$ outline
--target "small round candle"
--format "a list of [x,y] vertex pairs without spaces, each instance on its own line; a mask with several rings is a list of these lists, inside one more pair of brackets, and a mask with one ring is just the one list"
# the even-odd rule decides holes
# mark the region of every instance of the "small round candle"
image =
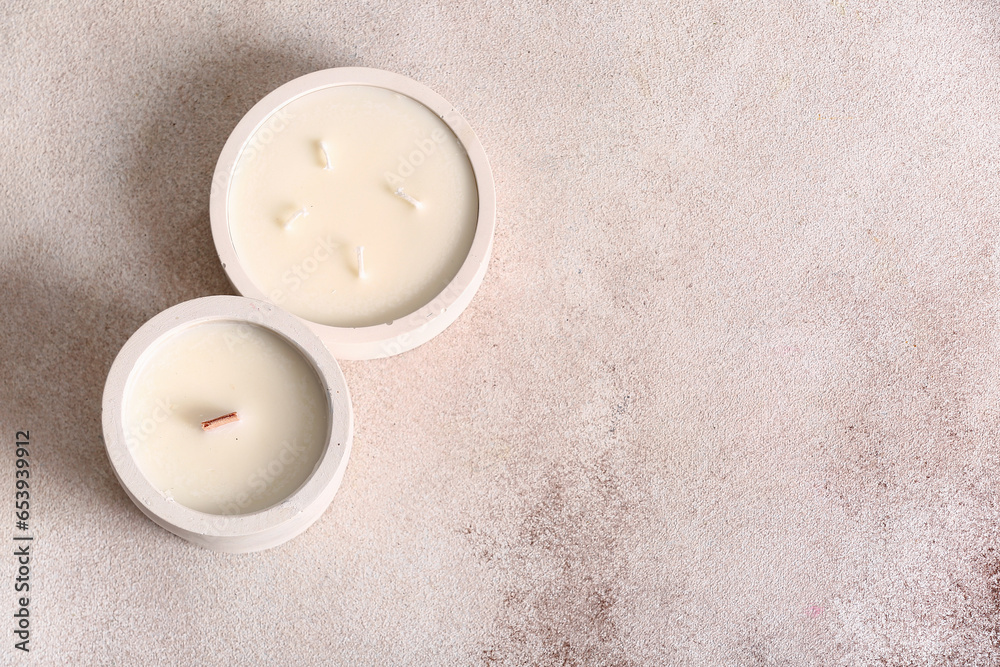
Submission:
[[174,306],[146,322],[125,344],[113,364],[105,386],[103,413],[104,440],[110,461],[124,489],[140,509],[159,525],[190,541],[217,550],[235,552],[254,551],[274,546],[294,537],[318,519],[333,498],[347,466],[353,428],[350,398],[339,366],[319,339],[298,319],[272,304],[240,297],[204,297]]
[[328,404],[319,378],[300,353],[285,340],[264,327],[228,321],[205,322],[174,333],[149,350],[133,377],[123,407],[125,431],[138,467],[152,484],[175,502],[205,513],[226,515],[259,511],[280,502],[301,485],[314,468],[327,442]]
[[488,162],[475,134],[447,102],[421,85],[395,74],[362,68],[341,68],[313,73],[284,85],[255,106],[235,129],[220,157],[213,186],[211,210],[214,240],[230,279],[242,294],[271,301],[305,320],[337,357],[359,359],[389,356],[427,341],[457,318],[481,283],[491,251],[496,200]]

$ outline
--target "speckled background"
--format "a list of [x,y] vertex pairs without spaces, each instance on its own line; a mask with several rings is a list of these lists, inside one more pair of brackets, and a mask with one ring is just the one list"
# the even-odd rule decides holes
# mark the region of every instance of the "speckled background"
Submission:
[[[0,231],[0,532],[12,546],[15,430],[31,429],[34,490],[31,655],[13,650],[14,558],[0,558],[0,660],[41,664],[800,665],[1000,665],[998,226],[1000,9],[986,0],[614,3],[411,2],[161,3],[4,3],[0,25]],[[470,310],[440,337],[397,358],[342,364],[354,397],[357,433],[344,485],[327,514],[305,535],[270,552],[236,556],[199,550],[153,525],[133,506],[112,476],[99,435],[103,379],[119,347],[148,317],[185,299],[231,292],[213,248],[208,219],[209,182],[216,158],[236,121],[264,94],[298,75],[334,66],[375,66],[414,77],[450,99],[476,130],[493,162],[499,203],[495,257]]]

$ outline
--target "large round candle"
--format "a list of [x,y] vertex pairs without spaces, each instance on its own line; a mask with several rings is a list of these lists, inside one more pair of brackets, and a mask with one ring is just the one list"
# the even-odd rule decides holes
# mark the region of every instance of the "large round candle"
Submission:
[[358,359],[389,356],[427,341],[453,321],[467,305],[484,277],[492,243],[496,199],[488,161],[473,131],[445,100],[416,82],[391,73],[361,67],[319,71],[285,84],[255,106],[236,127],[220,157],[213,185],[211,211],[214,240],[228,275],[241,294],[273,302],[304,320],[338,357]]
[[476,227],[478,204],[475,179],[465,150],[442,120],[413,99],[375,86],[335,86],[316,91],[288,103],[280,112],[288,123],[279,131],[262,127],[238,162],[230,191],[230,228],[236,251],[253,281],[274,302],[306,320],[339,327],[360,327],[390,322],[423,307],[453,279],[468,254]]
[[161,312],[135,332],[116,357],[105,386],[103,406],[104,442],[113,468],[127,494],[146,515],[171,532],[208,548],[233,552],[254,551],[274,546],[294,537],[316,521],[329,504],[342,480],[350,452],[353,424],[349,394],[339,366],[320,340],[298,319],[275,305],[242,297],[216,296],[188,301]]

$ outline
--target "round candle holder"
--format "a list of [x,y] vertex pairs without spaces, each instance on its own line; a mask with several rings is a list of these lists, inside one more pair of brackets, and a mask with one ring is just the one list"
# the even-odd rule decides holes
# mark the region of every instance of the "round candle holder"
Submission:
[[239,255],[231,231],[230,191],[240,158],[252,145],[259,132],[270,137],[288,122],[278,113],[286,105],[313,92],[334,86],[368,86],[385,89],[410,98],[426,107],[446,124],[467,154],[475,181],[478,198],[478,212],[471,247],[454,278],[429,302],[406,315],[386,323],[355,327],[334,326],[300,318],[323,342],[335,357],[343,359],[373,359],[395,355],[427,342],[456,320],[469,304],[484,278],[491,253],[495,224],[496,198],[492,173],[486,154],[471,127],[449,102],[426,86],[401,75],[371,68],[334,68],[308,74],[283,85],[262,99],[239,122],[221,152],[214,175],[210,200],[210,214],[213,238],[224,269],[237,291],[246,297],[273,302],[253,281]]
[[[350,452],[353,432],[353,419],[350,398],[344,377],[336,361],[317,337],[297,318],[270,303],[235,296],[210,296],[182,303],[159,313],[137,330],[121,349],[110,370],[104,390],[102,419],[105,446],[115,474],[129,497],[155,523],[186,540],[213,550],[235,553],[258,551],[276,546],[302,533],[319,518],[331,502],[343,478]],[[259,511],[243,514],[210,514],[192,509],[176,501],[149,481],[135,459],[126,432],[124,411],[129,391],[144,363],[163,341],[190,328],[209,322],[225,322],[259,327],[276,335],[298,352],[315,372],[327,400],[327,428],[321,453],[311,473],[297,489],[276,504]]]

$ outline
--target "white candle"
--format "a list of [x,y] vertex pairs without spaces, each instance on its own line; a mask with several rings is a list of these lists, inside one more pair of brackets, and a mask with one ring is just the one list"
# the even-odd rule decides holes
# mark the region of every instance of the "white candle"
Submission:
[[235,552],[254,551],[274,546],[294,537],[318,519],[333,498],[347,466],[353,428],[350,401],[342,373],[327,349],[300,320],[272,304],[239,297],[220,296],[197,299],[174,306],[145,323],[126,343],[113,364],[105,386],[103,412],[104,441],[113,467],[128,495],[155,522],[179,536],[212,549]]
[[[315,91],[290,102],[282,110],[289,122],[279,133],[265,127],[254,138],[260,149],[243,151],[230,188],[229,223],[235,250],[251,279],[270,300],[306,320],[338,327],[360,327],[386,323],[405,316],[430,302],[455,276],[469,252],[476,229],[478,201],[475,178],[465,150],[446,124],[426,107],[408,97],[375,86],[334,86]],[[365,280],[360,282],[352,254],[359,245],[365,248]],[[319,163],[314,152],[318,142],[328,157]],[[335,170],[325,166],[334,162],[342,167]]]
[[485,272],[492,242],[495,206],[492,176],[483,149],[467,124],[446,101],[414,81],[393,74],[358,67],[316,72],[284,85],[259,103],[239,124],[220,156],[212,197],[213,234],[224,266],[237,289],[247,296],[266,299],[304,319],[338,357],[371,358],[394,354],[429,340],[454,320],[471,299]]
[[[326,395],[316,373],[288,342],[263,327],[219,320],[200,324],[173,334],[152,348],[132,379],[132,390],[126,395],[123,408],[125,432],[135,460],[147,479],[169,498],[192,509],[211,514],[235,514],[255,512],[272,506],[295,492],[313,470],[326,444],[328,413]],[[236,411],[239,420],[205,431],[202,422]]]

